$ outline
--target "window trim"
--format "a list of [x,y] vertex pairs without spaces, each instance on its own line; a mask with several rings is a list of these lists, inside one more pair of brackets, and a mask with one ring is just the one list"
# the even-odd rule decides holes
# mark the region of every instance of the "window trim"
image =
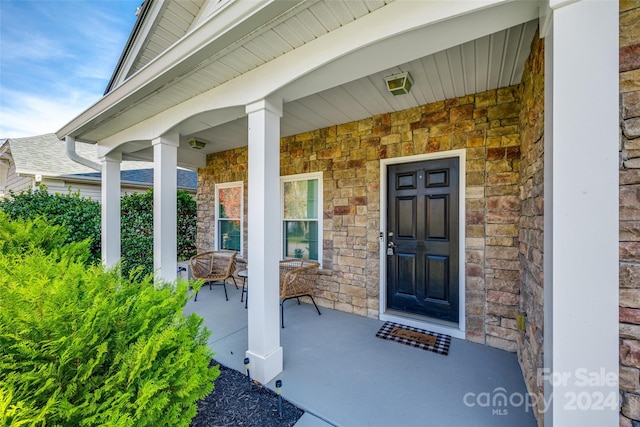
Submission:
[[[215,195],[214,226],[214,250],[220,250],[219,245],[219,236],[220,228],[218,222],[221,219],[218,217],[220,205],[219,193],[220,189],[234,188],[239,187],[241,195],[240,210],[240,249],[237,254],[242,257],[244,253],[244,181],[235,181],[233,182],[219,183],[214,186]],[[235,218],[228,218],[232,220]]]
[[318,258],[317,262],[320,263],[320,268],[322,268],[323,262],[323,230],[324,226],[323,215],[324,206],[323,177],[323,171],[315,172],[282,176],[280,178],[280,254],[284,259],[284,225],[285,221],[284,214],[284,184],[288,182],[305,181],[317,179],[318,183],[318,201],[317,205],[318,239],[318,246],[317,248]]

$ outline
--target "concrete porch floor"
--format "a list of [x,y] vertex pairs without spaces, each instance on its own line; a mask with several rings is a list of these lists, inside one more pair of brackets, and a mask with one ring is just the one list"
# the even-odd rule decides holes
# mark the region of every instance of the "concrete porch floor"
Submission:
[[[284,350],[284,371],[276,378],[283,380],[282,396],[306,412],[297,423],[297,427],[328,426],[515,426],[537,426],[532,409],[527,403],[526,389],[515,354],[453,338],[448,356],[442,355],[374,337],[384,322],[324,308],[320,317],[310,303],[298,305],[294,299],[285,302],[285,329],[281,329],[281,344]],[[189,300],[185,313],[195,312],[204,318],[204,323],[212,332],[209,342],[217,362],[245,373],[243,361],[247,347],[247,312],[240,300],[240,291],[228,284],[229,301],[225,301],[223,287],[215,285],[211,291],[207,285],[200,290],[197,301]],[[275,390],[275,379],[266,386]]]

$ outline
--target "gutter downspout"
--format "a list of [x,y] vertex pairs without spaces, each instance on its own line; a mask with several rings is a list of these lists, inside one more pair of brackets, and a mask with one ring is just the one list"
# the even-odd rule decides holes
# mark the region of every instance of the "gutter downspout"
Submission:
[[102,171],[102,166],[90,160],[80,156],[76,151],[75,141],[75,137],[67,135],[65,138],[67,150],[67,154],[70,159],[78,163],[100,172]]

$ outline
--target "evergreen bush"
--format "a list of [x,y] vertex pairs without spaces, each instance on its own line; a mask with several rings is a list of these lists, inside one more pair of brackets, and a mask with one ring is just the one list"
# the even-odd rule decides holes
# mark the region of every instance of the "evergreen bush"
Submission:
[[208,367],[212,354],[206,345],[209,333],[202,325],[202,319],[193,314],[185,317],[182,313],[188,297],[188,285],[180,281],[175,288],[167,283],[154,286],[149,277],[139,280],[139,275],[123,276],[116,270],[105,271],[101,266],[87,266],[84,262],[89,255],[89,240],[65,245],[68,233],[63,226],[49,225],[40,219],[33,221],[12,221],[0,211],[0,425],[125,426],[188,426],[196,413],[196,401],[210,393],[219,371],[217,367]]
[[[121,198],[121,223],[122,229],[121,234],[122,246],[123,269],[126,275],[133,269],[141,269],[142,274],[149,274],[153,272],[153,190],[143,193],[127,194]],[[178,261],[185,260],[195,254],[196,224],[196,216],[197,208],[195,200],[186,191],[178,190],[177,195],[177,249]]]
[[[66,242],[78,242],[91,238],[89,262],[98,263],[101,259],[101,208],[99,203],[91,199],[80,196],[79,192],[64,194],[49,194],[43,185],[37,189],[25,191],[18,194],[11,193],[11,197],[0,201],[0,210],[5,212],[13,219],[33,219],[40,216],[53,224],[65,226],[68,232]],[[123,196],[121,200],[121,253],[123,260],[122,267],[125,275],[135,270],[150,275],[153,271],[153,190],[144,193],[134,193]],[[177,249],[178,261],[185,260],[195,254],[196,224],[197,207],[196,202],[187,191],[179,190],[177,194]]]
[[89,247],[90,251],[89,262],[98,263],[101,259],[101,208],[99,203],[89,198],[82,197],[79,192],[70,192],[66,194],[48,194],[47,187],[43,185],[35,189],[29,189],[18,194],[11,192],[10,197],[0,201],[0,210],[5,212],[12,219],[34,219],[38,217],[43,217],[53,225],[63,225],[67,231],[66,243],[77,242],[90,239]]
[[191,257],[196,254],[196,244],[195,246],[197,231],[197,204],[194,198],[186,191],[177,191],[177,247],[178,261],[188,260]]

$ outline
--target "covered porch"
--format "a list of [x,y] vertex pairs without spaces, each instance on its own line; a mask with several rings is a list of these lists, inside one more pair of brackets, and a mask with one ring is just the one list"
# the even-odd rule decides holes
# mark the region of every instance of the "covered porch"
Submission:
[[[149,34],[134,35],[131,52],[124,52],[121,73],[105,97],[56,133],[73,147],[76,140],[96,143],[103,180],[103,261],[110,266],[120,259],[119,171],[123,160],[154,160],[154,268],[159,279],[176,279],[175,171],[178,166],[199,170],[199,189],[239,183],[248,206],[242,254],[252,267],[252,305],[213,346],[223,357],[223,341],[240,340],[236,363],[250,356],[256,380],[269,385],[280,374],[293,392],[295,361],[328,352],[309,372],[307,396],[324,383],[327,397],[362,383],[341,401],[351,403],[355,396],[384,396],[386,404],[366,404],[371,412],[389,406],[398,413],[405,399],[418,399],[410,406],[429,416],[446,411],[463,418],[464,393],[491,393],[502,384],[488,375],[503,362],[515,370],[500,373],[500,381],[522,381],[516,357],[484,345],[518,351],[531,393],[552,403],[544,414],[545,423],[602,425],[617,419],[617,410],[566,411],[567,396],[594,392],[617,396],[617,384],[600,384],[585,391],[577,382],[537,384],[539,370],[573,376],[577,370],[618,372],[617,305],[617,137],[618,131],[617,8],[615,2],[563,1],[488,1],[484,2],[370,1],[353,2],[264,0],[256,2],[201,2],[181,33],[155,53],[179,2],[149,2]],[[447,256],[458,256],[441,277],[454,277],[449,292],[456,295],[453,319],[444,322],[451,335],[459,337],[447,361],[455,360],[449,370],[423,360],[444,358],[429,354],[398,364],[394,355],[399,344],[381,342],[372,335],[382,320],[346,317],[326,331],[295,338],[279,328],[277,263],[282,257],[281,176],[314,172],[324,174],[317,182],[336,185],[320,205],[318,247],[323,268],[333,274],[337,291],[325,298],[337,308],[380,319],[388,315],[386,262],[391,238],[384,192],[386,172],[397,162],[411,162],[456,156],[459,162],[455,235]],[[528,48],[536,30],[545,43],[535,72],[545,87],[532,85],[520,108],[517,94]],[[212,227],[199,229],[200,250],[215,249],[216,195],[204,193],[201,214]],[[385,77],[408,69],[415,80],[410,94],[395,97],[383,86]],[[283,141],[323,131],[322,141],[307,141],[308,153],[298,147],[281,152]],[[228,171],[230,162],[211,163],[221,152],[245,159],[238,177]],[[327,382],[328,372],[347,365],[344,383]],[[358,337],[371,343],[340,336],[351,325],[363,325]],[[217,314],[203,299],[198,301],[198,313],[206,317]],[[425,378],[410,393],[399,379]],[[526,147],[535,148],[531,167],[522,167]],[[325,368],[323,363],[348,348],[356,349]],[[351,193],[338,182],[349,178],[360,183]],[[216,335],[225,323],[216,317],[209,320]],[[475,425],[485,407],[461,422]],[[282,157],[299,159],[298,164],[282,169]],[[374,382],[397,368],[401,370],[384,382]],[[424,412],[426,394],[437,404]],[[489,414],[488,426],[506,418]],[[207,180],[210,169],[226,176]],[[374,355],[383,359],[363,371]],[[337,176],[346,170],[357,171],[354,177]],[[429,317],[431,327],[441,327],[443,322]],[[405,121],[392,129],[391,120],[401,118]],[[471,377],[477,389],[465,390]],[[487,366],[473,367],[486,357]],[[505,90],[503,102],[495,90]],[[395,407],[386,400],[396,395]]]
[[[284,357],[284,371],[265,385],[274,390],[276,379],[282,380],[282,396],[306,412],[298,422],[299,426],[417,426],[432,425],[515,426],[524,427],[536,425],[531,399],[536,399],[528,394],[515,354],[459,339],[453,338],[448,356],[378,338],[374,335],[385,322],[322,307],[322,315],[318,316],[312,305],[291,301],[285,303],[285,328],[280,331],[281,342],[286,351]],[[209,343],[217,362],[244,373],[244,357],[248,346],[247,311],[240,299],[240,291],[228,285],[229,301],[225,300],[223,287],[202,288],[198,295],[198,301],[189,300],[185,313],[194,312],[204,318],[205,324],[212,332]]]

